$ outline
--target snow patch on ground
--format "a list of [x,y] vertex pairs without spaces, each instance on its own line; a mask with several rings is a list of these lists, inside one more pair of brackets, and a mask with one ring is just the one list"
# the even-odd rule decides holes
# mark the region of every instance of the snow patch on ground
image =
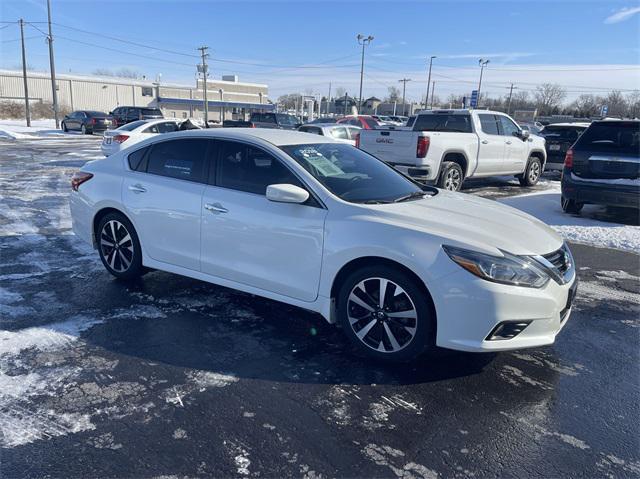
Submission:
[[605,247],[636,252],[640,250],[640,226],[626,225],[601,221],[589,217],[595,212],[603,208],[595,205],[586,205],[580,217],[563,212],[560,203],[560,184],[551,189],[536,193],[498,199],[499,202],[518,209],[535,217],[546,223],[555,230],[564,238],[568,240],[600,247]]
[[38,136],[65,135],[61,130],[55,128],[55,121],[52,119],[45,119],[41,120],[31,120],[31,127],[26,127],[26,121],[22,120],[0,120],[0,138],[17,139],[26,139],[31,138],[36,135]]

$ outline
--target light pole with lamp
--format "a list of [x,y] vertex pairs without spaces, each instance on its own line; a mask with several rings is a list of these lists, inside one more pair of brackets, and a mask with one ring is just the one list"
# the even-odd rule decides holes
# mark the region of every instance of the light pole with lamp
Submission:
[[477,93],[477,103],[476,107],[479,108],[480,106],[480,98],[482,79],[484,67],[491,61],[488,59],[481,59],[483,58],[479,59],[479,65],[481,69],[478,88]]
[[362,56],[361,63],[360,82],[359,97],[358,110],[359,115],[362,107],[362,94],[363,82],[364,62],[365,46],[371,43],[374,37],[370,35],[366,37],[362,34],[358,34],[357,37],[358,42],[362,47]]
[[431,83],[431,77],[432,65],[433,59],[438,58],[435,56],[431,56],[429,60],[428,80],[427,85],[427,89],[425,101],[425,109],[428,109],[429,91]]

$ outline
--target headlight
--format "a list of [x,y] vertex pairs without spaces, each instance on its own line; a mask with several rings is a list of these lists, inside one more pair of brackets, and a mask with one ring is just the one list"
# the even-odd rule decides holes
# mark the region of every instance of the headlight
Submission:
[[524,257],[520,257],[503,252],[503,257],[494,256],[450,246],[443,246],[444,250],[451,259],[466,270],[483,279],[497,283],[536,288],[541,288],[550,280],[549,275],[531,259]]

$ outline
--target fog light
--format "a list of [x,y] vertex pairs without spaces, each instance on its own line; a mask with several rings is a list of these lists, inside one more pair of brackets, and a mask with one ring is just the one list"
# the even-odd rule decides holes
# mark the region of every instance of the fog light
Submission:
[[508,340],[513,338],[520,334],[532,321],[505,321],[497,325],[486,338],[487,341],[502,340]]

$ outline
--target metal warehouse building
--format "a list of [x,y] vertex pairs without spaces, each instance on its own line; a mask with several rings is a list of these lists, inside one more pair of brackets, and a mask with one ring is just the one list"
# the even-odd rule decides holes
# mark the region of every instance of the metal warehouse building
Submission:
[[[198,80],[194,88],[190,86],[111,77],[80,76],[60,74],[56,78],[59,105],[72,110],[95,110],[110,112],[118,106],[146,106],[159,107],[166,117],[189,118],[202,118],[204,109],[203,92],[203,80]],[[207,84],[207,94],[210,120],[217,120],[242,118],[252,110],[273,110],[275,106],[268,101],[268,85],[239,82],[237,76],[223,76],[220,80],[208,79]],[[22,72],[0,70],[0,100],[24,101],[24,94]],[[46,73],[27,72],[29,98],[31,102],[52,103],[51,77]]]

